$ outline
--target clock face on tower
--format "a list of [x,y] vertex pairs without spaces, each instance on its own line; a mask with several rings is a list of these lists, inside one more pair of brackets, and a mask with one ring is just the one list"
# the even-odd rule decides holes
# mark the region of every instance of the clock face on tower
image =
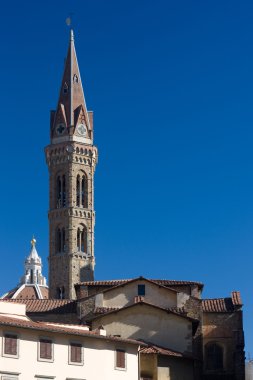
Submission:
[[86,137],[87,133],[87,128],[85,124],[80,124],[77,126],[77,130],[78,134],[84,137]]

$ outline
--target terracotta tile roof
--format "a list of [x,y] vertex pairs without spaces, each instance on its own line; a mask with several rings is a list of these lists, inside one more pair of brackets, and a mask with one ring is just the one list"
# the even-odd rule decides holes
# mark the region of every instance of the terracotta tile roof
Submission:
[[[93,281],[83,282],[76,284],[76,286],[80,285],[91,286],[111,286],[122,285],[130,281],[136,280],[139,279],[144,279],[146,278],[139,276],[141,277],[139,277],[135,279],[129,279],[113,280],[97,281]],[[196,285],[200,287],[201,288],[203,287],[203,283],[192,281],[173,280],[159,279],[150,279],[150,281],[152,281],[158,284],[166,286],[177,285]]]
[[204,312],[231,312],[234,310],[232,302],[230,298],[224,299],[226,298],[219,298],[217,299],[203,299],[202,302],[202,307]]
[[[123,309],[126,307],[96,307],[94,310],[94,314],[100,315],[102,314],[106,314],[111,312],[121,310],[119,309]],[[166,311],[182,315],[184,316],[187,315],[187,314],[184,308],[172,307],[170,308],[161,308],[162,310],[166,310]],[[129,306],[133,305],[137,303],[143,303],[156,307],[156,305],[149,303],[148,303],[143,300],[140,301],[130,305]]]
[[234,305],[241,305],[239,306],[243,305],[241,298],[240,292],[238,291],[234,291],[231,293],[232,299],[232,301]]
[[118,310],[121,308],[117,307],[119,308],[113,307],[96,307],[94,310],[94,314],[105,314],[112,311]]
[[166,348],[154,345],[149,345],[148,347],[144,347],[140,349],[140,352],[143,354],[158,354],[168,356],[178,357],[185,358],[183,357],[192,358],[192,356],[190,355],[184,354],[180,352],[176,351]]
[[10,291],[5,294],[4,295],[1,299],[48,299],[48,296],[49,290],[47,286],[36,285],[32,284],[33,285],[27,284],[23,284]]
[[176,285],[196,285],[200,287],[201,289],[204,285],[204,284],[200,282],[191,281],[177,280],[173,280],[153,279],[152,281],[156,282],[157,283],[165,286]]
[[123,280],[113,280],[97,281],[93,281],[81,282],[74,285],[76,286],[80,285],[91,286],[110,286],[121,285],[128,282],[132,280],[133,279],[127,279]]
[[[175,293],[179,293],[178,291],[172,288],[159,283],[149,279],[143,277],[139,277],[131,280],[127,280],[123,283],[122,284],[118,284],[111,286],[107,286],[107,288],[102,290],[101,293],[105,293],[120,287],[127,285],[131,283],[140,281],[143,282],[147,282],[159,287],[159,288],[163,288],[167,290]],[[77,286],[79,285],[74,285]],[[85,298],[87,298],[86,296]]]
[[142,300],[139,301],[134,303],[120,308],[109,308],[103,307],[99,308],[95,308],[95,311],[97,311],[96,315],[90,319],[96,319],[103,315],[120,312],[124,310],[129,308],[134,307],[137,305],[144,305],[148,306],[161,310],[165,312],[174,314],[187,319],[193,322],[197,322],[199,321],[195,319],[188,316],[187,315],[183,308],[178,308],[174,307],[170,308],[164,308]]
[[130,343],[144,346],[145,343],[132,339],[124,339],[119,337],[113,336],[106,336],[100,335],[98,330],[91,331],[87,331],[82,329],[73,328],[73,329],[66,327],[58,325],[42,322],[34,322],[30,320],[23,320],[23,319],[7,317],[0,315],[0,326],[10,326],[20,328],[31,329],[41,331],[47,331],[57,333],[62,333],[70,335],[75,335],[87,337],[91,337],[108,340],[122,342]]
[[13,299],[9,300],[0,300],[0,301],[22,303],[22,304],[26,304],[26,309],[27,313],[55,313],[59,314],[68,313],[76,313],[76,305],[77,305],[76,301],[70,300],[64,299],[66,300],[50,299],[41,299],[37,300],[31,299],[33,300],[21,299]]
[[211,299],[203,299],[202,302],[202,307],[204,312],[232,312],[236,309],[237,309],[242,306],[242,303],[240,294],[241,293],[236,291],[231,293],[232,297]]

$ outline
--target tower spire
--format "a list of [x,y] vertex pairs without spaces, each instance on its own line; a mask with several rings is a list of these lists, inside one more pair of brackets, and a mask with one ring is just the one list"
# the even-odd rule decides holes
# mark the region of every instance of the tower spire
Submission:
[[[92,120],[91,113],[87,111],[87,110],[78,63],[75,47],[73,29],[71,29],[70,34],[68,51],[64,69],[56,111],[52,111],[51,118],[51,135],[53,142],[59,143],[59,137],[65,136],[69,136],[71,141],[76,139],[71,136],[83,137],[92,141]],[[83,124],[84,129],[77,131],[78,124]],[[79,141],[81,142],[87,142],[88,141]]]

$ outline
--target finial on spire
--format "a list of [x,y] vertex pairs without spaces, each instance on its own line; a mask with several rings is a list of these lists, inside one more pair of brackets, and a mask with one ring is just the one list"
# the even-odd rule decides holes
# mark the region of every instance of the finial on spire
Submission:
[[33,234],[33,237],[31,241],[32,248],[33,247],[34,247],[36,243],[36,240]]
[[68,26],[72,25],[71,24],[71,17],[68,17],[66,20],[67,27]]
[[[68,18],[67,16],[66,23],[68,27],[71,27],[72,23],[72,18],[71,18],[73,14],[74,13],[70,13],[70,15]],[[70,41],[74,41],[74,35],[72,27],[70,30]]]

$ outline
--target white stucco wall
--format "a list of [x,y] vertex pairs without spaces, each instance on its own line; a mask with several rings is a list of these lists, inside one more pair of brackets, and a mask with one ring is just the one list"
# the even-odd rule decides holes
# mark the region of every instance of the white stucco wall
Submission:
[[[50,378],[54,376],[56,380],[72,379],[83,380],[96,380],[100,379],[107,380],[138,380],[138,346],[129,344],[96,339],[77,336],[63,335],[52,333],[37,332],[20,328],[0,328],[0,380],[5,372],[20,373],[18,380],[29,380],[34,379],[36,375],[44,376]],[[19,336],[19,353],[18,358],[3,357],[3,332],[17,332]],[[38,361],[38,341],[40,337],[46,337],[54,340],[54,358],[52,362]],[[82,343],[83,347],[83,365],[77,365],[69,364],[69,342],[75,342]],[[126,350],[126,370],[121,370],[115,369],[115,348]]]
[[0,316],[1,314],[4,316],[9,316],[13,317],[13,315],[20,318],[27,320],[28,319],[26,315],[26,305],[17,303],[7,302],[1,301],[0,304]]
[[146,302],[154,304],[158,306],[168,308],[177,306],[177,292],[169,289],[166,289],[150,282],[143,280],[139,280],[134,282],[109,290],[103,293],[103,298],[100,294],[96,298],[96,306],[113,307],[123,307],[134,303],[134,299],[138,294],[138,285],[141,284],[145,285],[145,294],[144,299]]
[[163,311],[144,304],[141,304],[98,318],[93,321],[93,329],[103,325],[109,335],[117,334],[124,338],[139,339],[182,352],[192,352],[192,325],[191,321],[171,313],[167,313]]

